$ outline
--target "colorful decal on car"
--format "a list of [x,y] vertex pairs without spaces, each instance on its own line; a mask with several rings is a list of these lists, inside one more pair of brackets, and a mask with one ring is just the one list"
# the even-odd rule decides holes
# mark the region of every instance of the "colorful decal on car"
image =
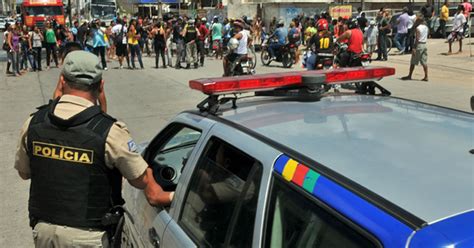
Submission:
[[332,208],[363,228],[374,235],[386,248],[404,247],[406,241],[413,231],[413,230],[402,222],[356,194],[307,166],[291,158],[284,154],[281,154],[274,163],[274,172],[280,175],[284,180],[292,183],[328,205]]
[[318,180],[320,176],[320,174],[306,166],[294,160],[283,154],[276,159],[274,166],[274,170],[280,175],[287,181],[291,182],[304,189],[313,195]]

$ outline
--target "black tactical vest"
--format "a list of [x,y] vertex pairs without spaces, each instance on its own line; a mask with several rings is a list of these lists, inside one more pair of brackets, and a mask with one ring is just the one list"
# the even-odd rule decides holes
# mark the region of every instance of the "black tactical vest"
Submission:
[[197,34],[195,26],[188,26],[186,32],[184,39],[186,43],[190,42],[190,41],[198,39],[197,38]]
[[116,120],[102,112],[98,106],[88,108],[67,120],[59,119],[53,113],[59,98],[49,104],[39,108],[32,118],[28,131],[27,144],[31,170],[31,180],[29,204],[30,217],[43,221],[59,225],[64,225],[73,227],[102,228],[101,220],[111,207],[117,205],[122,205],[124,202],[121,196],[121,186],[122,176],[117,169],[109,169],[105,164],[105,144],[110,129]]

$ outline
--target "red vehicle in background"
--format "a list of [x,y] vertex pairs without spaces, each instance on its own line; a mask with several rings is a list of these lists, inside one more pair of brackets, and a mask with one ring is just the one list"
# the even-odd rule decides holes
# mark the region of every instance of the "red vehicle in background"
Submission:
[[64,6],[62,0],[25,0],[21,1],[17,1],[17,4],[21,4],[21,14],[23,23],[29,27],[37,26],[41,28],[44,27],[45,22],[49,20],[55,20],[58,25],[64,25],[65,23]]

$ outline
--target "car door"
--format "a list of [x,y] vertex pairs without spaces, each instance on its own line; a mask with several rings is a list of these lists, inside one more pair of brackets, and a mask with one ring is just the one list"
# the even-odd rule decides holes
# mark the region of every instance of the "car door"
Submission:
[[[150,143],[142,155],[152,169],[156,181],[167,191],[174,191],[177,183],[180,179],[182,169],[186,164],[193,152],[200,144],[201,138],[211,126],[211,122],[202,121],[197,124],[198,120],[180,116],[163,129]],[[129,213],[125,217],[126,219],[123,233],[122,242],[124,247],[155,247],[165,228],[154,228],[156,220],[160,211],[169,211],[169,207],[165,208],[161,207],[156,207],[149,205],[142,190],[136,189],[126,183],[124,186],[123,195],[126,202],[125,206]]]
[[270,167],[264,165],[271,165],[276,155],[275,151],[259,141],[231,128],[216,124],[206,138],[194,166],[187,166],[176,191],[177,203],[170,212],[172,218],[167,225],[162,240],[162,247],[242,247],[257,246],[260,238],[263,212],[270,172]]

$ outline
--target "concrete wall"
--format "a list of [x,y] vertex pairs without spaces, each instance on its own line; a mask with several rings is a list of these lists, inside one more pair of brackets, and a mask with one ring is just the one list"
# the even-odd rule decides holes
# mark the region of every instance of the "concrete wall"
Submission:
[[227,9],[228,13],[227,14],[229,18],[239,18],[245,15],[249,17],[253,17],[256,16],[257,12],[257,4],[250,4],[244,3],[243,4],[241,0],[227,0]]
[[[273,17],[277,17],[277,20],[281,19],[285,21],[285,25],[288,26],[292,18],[296,17],[299,13],[305,13],[305,16],[313,16],[323,11],[328,11],[329,4],[323,1],[313,1],[309,3],[306,0],[306,3],[299,2],[289,3],[266,3],[262,4],[262,17],[267,27]],[[406,2],[393,2],[389,3],[383,2],[370,2],[366,1],[364,10],[375,10],[379,9],[383,7],[394,9],[401,9],[409,4]],[[427,2],[424,0],[415,0],[414,6],[420,6]],[[360,2],[356,4],[352,4],[354,13],[359,5],[360,7]]]

